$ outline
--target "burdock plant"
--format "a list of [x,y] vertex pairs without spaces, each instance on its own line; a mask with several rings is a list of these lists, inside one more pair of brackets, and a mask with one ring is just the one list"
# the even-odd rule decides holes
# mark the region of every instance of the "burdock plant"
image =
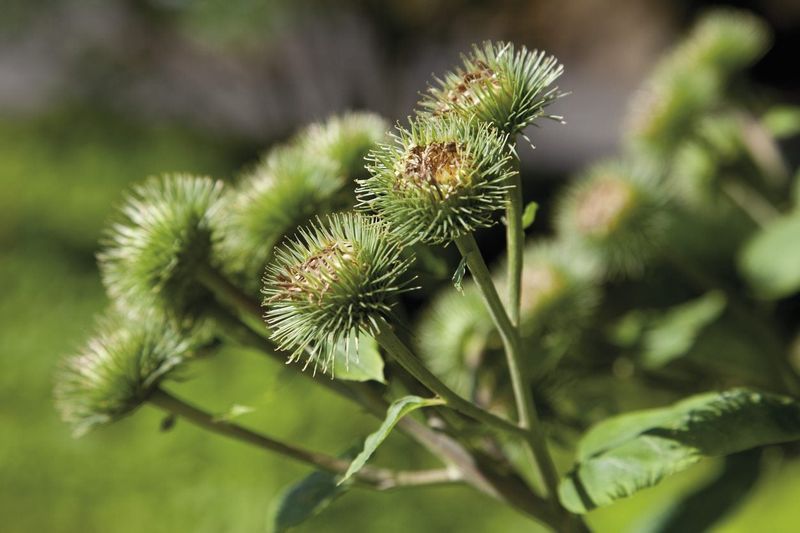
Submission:
[[120,210],[116,221],[112,222],[103,240],[104,248],[98,258],[104,284],[113,301],[126,313],[134,310],[150,312],[155,311],[180,321],[196,318],[209,294],[196,281],[198,270],[214,262],[215,232],[212,221],[221,204],[222,182],[210,178],[185,175],[168,175],[161,177],[152,177],[134,189]]
[[[124,417],[148,403],[210,431],[257,446],[321,470],[288,489],[276,504],[273,527],[281,532],[318,513],[337,496],[356,488],[381,490],[462,483],[555,531],[587,531],[595,519],[590,510],[632,495],[705,458],[726,457],[718,479],[700,479],[692,492],[649,519],[648,530],[706,529],[735,506],[760,476],[763,446],[782,446],[782,457],[796,455],[795,447],[782,445],[800,438],[800,385],[784,332],[771,312],[785,307],[754,302],[754,297],[779,302],[800,292],[792,251],[798,239],[797,207],[784,200],[795,186],[781,171],[780,151],[761,112],[733,99],[727,85],[763,51],[765,27],[752,16],[727,11],[709,15],[657,72],[635,112],[624,154],[580,172],[550,207],[547,195],[536,200],[556,216],[552,233],[540,224],[525,238],[535,210],[522,208],[523,182],[516,151],[517,138],[538,119],[551,117],[546,107],[562,94],[554,84],[563,68],[548,54],[501,42],[477,45],[458,67],[438,79],[408,121],[391,129],[375,115],[352,113],[307,127],[285,144],[272,148],[231,183],[176,173],[152,178],[132,190],[106,232],[98,262],[112,304],[89,342],[61,364],[55,388],[57,408],[78,433]],[[292,363],[289,369],[383,421],[354,456],[318,452],[207,412],[170,392],[170,378],[190,378],[193,361],[229,344],[243,344],[271,358]],[[400,470],[374,465],[373,454],[395,428],[442,463],[431,469]],[[740,233],[725,250],[711,246],[726,236],[724,227],[702,224],[698,213],[717,212],[711,188],[681,187],[687,177],[725,188],[731,174],[740,178],[728,196]],[[425,278],[429,268],[415,264],[415,252],[423,250],[453,272],[453,283]],[[506,226],[505,257],[479,245],[502,221]],[[695,234],[702,230],[713,243],[697,247]],[[458,265],[447,252],[452,243],[462,257]],[[708,247],[716,249],[713,263],[702,259]]]
[[403,236],[410,242],[420,241],[433,244],[446,243],[481,228],[493,225],[495,211],[505,208],[506,194],[512,172],[509,166],[510,155],[506,146],[507,136],[501,135],[489,125],[475,120],[448,116],[438,119],[416,119],[408,129],[399,127],[390,142],[383,144],[368,155],[370,177],[359,182],[358,197],[363,208],[380,213],[396,235]]
[[637,274],[642,271],[646,262],[659,250],[659,240],[663,238],[668,222],[668,214],[665,208],[668,201],[668,192],[659,182],[659,176],[645,165],[617,161],[600,163],[589,169],[562,193],[557,205],[556,228],[562,239],[572,242],[593,259],[609,276]]
[[359,335],[375,336],[391,314],[391,307],[397,295],[408,288],[401,277],[408,267],[408,259],[404,258],[396,241],[391,238],[381,220],[358,214],[347,213],[330,216],[325,221],[299,231],[299,237],[277,251],[274,263],[268,266],[263,289],[266,321],[279,348],[291,351],[290,361],[307,352],[307,363],[321,364],[323,371],[332,371],[337,346],[345,345],[349,365],[349,347],[354,344],[357,352]]

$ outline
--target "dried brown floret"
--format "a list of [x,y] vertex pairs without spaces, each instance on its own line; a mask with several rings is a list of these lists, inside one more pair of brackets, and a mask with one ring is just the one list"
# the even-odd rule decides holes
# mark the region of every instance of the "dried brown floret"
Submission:
[[464,153],[464,149],[455,142],[435,142],[422,146],[413,146],[407,152],[405,158],[401,160],[397,185],[400,189],[410,187],[436,190],[441,198],[445,198],[454,190],[463,184],[469,162]]
[[305,296],[311,300],[315,297],[320,300],[330,288],[331,284],[337,281],[337,271],[345,263],[351,264],[355,262],[355,248],[352,243],[345,241],[337,241],[331,243],[298,265],[292,266],[276,277],[276,282],[281,291],[273,296],[272,300],[289,300]]

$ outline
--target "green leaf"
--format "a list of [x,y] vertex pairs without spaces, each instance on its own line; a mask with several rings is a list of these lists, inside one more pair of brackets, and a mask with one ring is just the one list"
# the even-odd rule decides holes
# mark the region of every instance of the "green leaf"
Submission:
[[695,341],[689,354],[684,357],[691,361],[692,366],[697,365],[718,378],[726,377],[737,381],[745,380],[750,386],[769,388],[779,378],[770,357],[764,355],[764,332],[757,324],[737,318],[725,318],[707,326]]
[[706,457],[727,455],[760,446],[800,439],[800,404],[788,397],[760,393],[745,389],[734,389],[726,392],[697,395],[668,407],[624,414],[599,423],[582,438],[578,451],[578,462],[560,484],[558,497],[566,508],[577,513],[584,513],[594,508],[607,505],[658,483],[664,478],[685,469]]
[[368,436],[365,440],[363,449],[355,458],[350,465],[345,475],[339,483],[343,483],[360,470],[367,462],[379,446],[388,436],[391,431],[400,419],[407,414],[419,408],[444,404],[443,400],[436,398],[423,398],[416,396],[407,396],[393,402],[388,408],[386,417],[378,430]]
[[768,299],[778,299],[795,293],[800,287],[800,219],[800,211],[796,211],[769,224],[745,245],[738,259],[740,272],[759,296]]
[[523,229],[527,229],[532,225],[535,220],[538,209],[538,203],[534,202],[531,202],[526,205],[522,217],[522,225]]
[[337,484],[335,475],[327,472],[315,471],[300,481],[288,487],[282,492],[273,508],[271,523],[271,533],[282,533],[300,524],[324,510],[337,498],[346,492],[349,486]]
[[657,368],[665,365],[671,361],[688,353],[699,335],[706,327],[718,319],[724,311],[726,304],[725,296],[721,292],[713,291],[695,300],[673,307],[657,318],[653,319],[644,335],[643,342],[642,362],[646,368]]
[[778,139],[791,137],[800,133],[800,106],[780,105],[772,108],[767,111],[762,118],[762,123],[767,130]]
[[724,464],[719,474],[701,487],[684,498],[666,507],[663,511],[647,515],[644,522],[634,529],[640,533],[675,533],[689,531],[711,531],[714,525],[735,509],[750,492],[761,474],[760,462],[762,454],[762,450],[749,450],[744,452],[733,454],[725,458]]
[[349,340],[349,354],[344,340],[337,347],[337,353],[334,358],[333,376],[337,379],[362,382],[371,380],[385,383],[384,374],[384,363],[378,348],[378,344],[373,338],[366,335],[359,335],[357,350],[355,340]]

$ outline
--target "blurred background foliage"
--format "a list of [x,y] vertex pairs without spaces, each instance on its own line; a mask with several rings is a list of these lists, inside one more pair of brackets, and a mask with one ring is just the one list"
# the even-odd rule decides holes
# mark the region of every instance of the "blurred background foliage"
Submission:
[[[536,152],[523,151],[523,170],[531,196],[547,198],[564,177],[617,147],[622,116],[632,93],[665,47],[672,43],[705,4],[662,0],[606,2],[600,0],[524,2],[515,0],[370,1],[142,0],[5,0],[0,21],[0,455],[0,530],[9,532],[260,531],[267,527],[270,500],[307,470],[240,444],[205,435],[181,422],[169,430],[158,412],[146,407],[139,415],[75,441],[57,417],[51,402],[51,379],[58,357],[78,346],[105,302],[94,260],[100,230],[129,183],[163,171],[186,171],[228,178],[256,159],[260,151],[306,123],[346,109],[371,109],[393,120],[406,116],[430,72],[443,72],[470,42],[501,37],[554,52],[568,67],[561,86],[573,93],[554,110],[567,115],[568,127],[545,126],[535,133]],[[192,380],[174,387],[221,414],[237,404],[255,408],[241,420],[316,449],[343,450],[374,428],[374,420],[353,412],[330,395],[295,382],[282,368],[245,351],[231,351],[192,367]],[[530,531],[530,522],[464,489],[431,489],[397,494],[353,493],[299,531]],[[797,516],[795,502],[800,495],[800,462],[781,463],[767,456],[768,469],[744,505],[720,527],[720,531],[793,531]],[[777,33],[773,48],[751,73],[766,93],[786,102],[800,102],[800,74],[795,67],[800,10],[796,3],[766,0],[748,5],[767,19]],[[590,514],[589,521],[599,531],[631,531],[701,479],[713,476],[721,464],[708,462],[617,505]],[[410,456],[403,435],[392,436],[383,453],[416,464],[426,458]],[[796,143],[786,145],[793,169],[799,154]],[[787,315],[797,315],[797,303],[783,303]]]

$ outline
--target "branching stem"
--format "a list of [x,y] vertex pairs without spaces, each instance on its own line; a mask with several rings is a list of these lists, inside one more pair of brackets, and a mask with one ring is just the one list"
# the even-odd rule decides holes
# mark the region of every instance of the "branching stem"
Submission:
[[[266,436],[225,420],[219,419],[161,389],[155,389],[148,399],[151,403],[170,413],[183,418],[204,429],[284,456],[294,460],[334,474],[345,474],[350,464],[348,460],[312,451]],[[394,488],[427,485],[450,484],[460,482],[461,477],[456,469],[443,469],[412,471],[396,471],[389,469],[365,466],[353,476],[359,484],[377,490],[388,490]]]
[[407,371],[412,375],[429,390],[443,399],[447,406],[473,419],[497,430],[523,437],[527,435],[526,431],[507,420],[499,417],[463,398],[427,369],[421,361],[394,332],[392,328],[388,323],[384,322],[375,338],[378,343],[386,350],[389,356],[393,358]]
[[[394,332],[389,324],[384,322],[375,338],[388,354],[431,391],[443,399],[447,406],[496,430],[512,434],[522,438],[531,449],[547,452],[543,438],[527,428],[522,428],[479,407],[460,396],[429,371]],[[554,466],[550,461],[551,477],[547,478],[551,499],[547,503],[543,500],[533,507],[535,513],[529,513],[557,530],[557,524],[564,524],[564,512],[555,501],[558,478]],[[531,504],[533,504],[535,496],[531,495]],[[567,518],[566,522],[570,523],[572,518]],[[579,527],[584,527],[579,523],[575,523]],[[545,459],[550,460],[549,453]]]
[[530,389],[524,378],[524,370],[518,331],[513,325],[505,311],[489,272],[472,233],[456,238],[456,244],[465,260],[482,295],[503,341],[518,413],[519,427],[524,430],[526,441],[534,457],[534,461],[542,475],[548,492],[553,499],[557,496],[558,475],[548,449]]
[[268,332],[262,318],[263,314],[258,302],[250,297],[226,277],[223,273],[209,265],[205,264],[197,267],[196,275],[199,282],[212,292],[220,303],[235,311],[241,321],[245,323],[248,327],[261,336],[268,337]]
[[722,185],[722,191],[730,200],[739,209],[759,227],[764,227],[780,216],[780,212],[759,193],[744,183],[739,180],[725,181]]
[[[459,470],[462,480],[481,493],[508,504],[528,516],[556,528],[558,521],[550,505],[523,485],[478,464],[472,454],[460,443],[448,435],[437,432],[410,417],[403,417],[398,423],[398,428],[423,446],[446,464]],[[224,305],[211,306],[210,313],[225,325],[224,331],[243,344],[254,348],[281,362],[285,361],[285,356],[281,354],[267,337],[268,331],[261,320],[261,311],[259,305],[216,269],[205,267],[200,269],[199,279]],[[316,383],[321,384],[333,392],[357,403],[378,418],[383,417],[389,404],[375,391],[366,384],[325,379],[315,379]],[[497,418],[507,424],[509,430],[518,431],[515,425]],[[312,374],[300,372],[311,380]]]

